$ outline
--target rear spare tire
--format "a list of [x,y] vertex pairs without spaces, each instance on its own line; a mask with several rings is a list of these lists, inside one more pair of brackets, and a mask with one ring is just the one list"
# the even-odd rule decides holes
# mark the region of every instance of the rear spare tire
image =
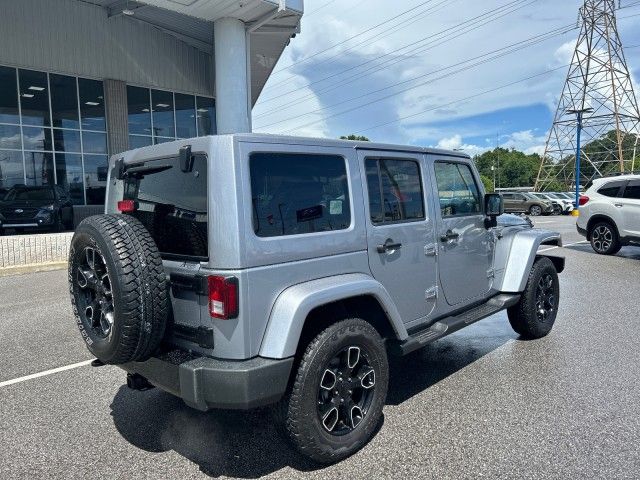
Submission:
[[87,218],[79,224],[71,241],[68,274],[72,305],[78,327],[89,351],[104,363],[117,364],[148,359],[158,348],[163,337],[167,322],[168,307],[166,278],[157,246],[144,226],[136,219],[128,215],[98,215]]

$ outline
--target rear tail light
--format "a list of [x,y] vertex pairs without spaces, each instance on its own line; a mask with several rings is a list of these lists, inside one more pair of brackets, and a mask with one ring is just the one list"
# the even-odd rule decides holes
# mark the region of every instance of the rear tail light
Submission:
[[209,297],[208,295],[209,311],[211,317],[221,319],[230,319],[237,318],[238,314],[238,281],[236,277],[209,276],[208,281]]
[[589,197],[584,195],[581,195],[579,198],[579,205],[582,206],[586,204],[589,200]]
[[117,202],[117,207],[120,212],[125,213],[132,212],[136,210],[136,202],[133,200],[122,200]]

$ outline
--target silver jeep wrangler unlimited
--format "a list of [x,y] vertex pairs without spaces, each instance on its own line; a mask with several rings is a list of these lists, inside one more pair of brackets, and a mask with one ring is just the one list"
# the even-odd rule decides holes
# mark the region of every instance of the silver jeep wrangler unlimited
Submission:
[[116,364],[127,371],[127,385],[137,389],[159,387],[198,409],[223,408],[247,409],[270,404],[295,447],[316,462],[333,462],[352,454],[370,439],[381,417],[389,380],[388,354],[406,354],[506,308],[511,326],[524,338],[540,338],[549,333],[557,315],[559,292],[558,272],[563,271],[564,259],[539,254],[540,245],[562,245],[559,233],[535,229],[523,218],[504,214],[500,195],[486,194],[472,161],[462,153],[414,147],[252,134],[239,134],[199,138],[147,147],[113,157],[110,161],[106,213],[83,220],[73,237],[68,272],[73,307],[80,333],[98,363]]

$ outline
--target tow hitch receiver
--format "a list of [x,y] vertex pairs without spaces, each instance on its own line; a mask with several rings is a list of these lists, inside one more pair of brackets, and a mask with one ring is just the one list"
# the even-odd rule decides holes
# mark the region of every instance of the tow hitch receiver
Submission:
[[145,391],[150,389],[155,388],[146,378],[141,375],[136,373],[133,374],[128,372],[127,377],[127,386],[131,389],[139,391]]

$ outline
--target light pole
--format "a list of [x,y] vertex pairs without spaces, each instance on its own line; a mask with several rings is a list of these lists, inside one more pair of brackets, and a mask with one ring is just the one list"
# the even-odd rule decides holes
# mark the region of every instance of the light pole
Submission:
[[576,149],[575,172],[575,208],[572,212],[573,216],[579,216],[580,179],[580,152],[581,150],[580,139],[582,127],[583,114],[592,112],[593,108],[583,108],[581,109],[571,109],[566,112],[569,114],[573,114],[577,115],[577,144]]
[[491,170],[493,174],[493,190],[495,193],[496,189],[496,170],[495,165],[492,165],[491,168]]

